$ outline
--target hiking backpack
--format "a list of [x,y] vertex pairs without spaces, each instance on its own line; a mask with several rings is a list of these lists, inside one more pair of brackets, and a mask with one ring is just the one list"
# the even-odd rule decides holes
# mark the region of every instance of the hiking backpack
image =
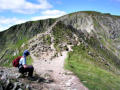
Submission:
[[14,67],[18,67],[19,65],[19,60],[20,60],[22,56],[20,56],[18,57],[12,61],[12,63]]

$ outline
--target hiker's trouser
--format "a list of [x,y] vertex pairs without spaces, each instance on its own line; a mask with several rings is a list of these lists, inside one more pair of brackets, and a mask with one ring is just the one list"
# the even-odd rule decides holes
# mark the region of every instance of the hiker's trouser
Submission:
[[28,67],[24,68],[24,72],[28,72],[28,76],[32,76],[33,74],[34,69],[32,65],[29,65],[31,66],[26,66]]
[[26,72],[28,72],[28,76],[32,76],[33,75],[34,67],[31,65],[30,65],[25,68],[21,65],[19,67],[19,72],[23,74]]

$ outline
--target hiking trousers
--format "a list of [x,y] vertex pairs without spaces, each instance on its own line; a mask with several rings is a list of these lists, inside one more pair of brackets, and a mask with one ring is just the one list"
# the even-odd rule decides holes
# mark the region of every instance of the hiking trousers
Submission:
[[25,68],[24,67],[24,72],[28,72],[28,76],[32,77],[33,75],[34,67],[31,65],[29,66]]
[[19,72],[23,74],[27,72],[28,72],[28,76],[32,77],[33,75],[34,67],[31,65],[27,66],[25,69],[22,65],[19,69]]

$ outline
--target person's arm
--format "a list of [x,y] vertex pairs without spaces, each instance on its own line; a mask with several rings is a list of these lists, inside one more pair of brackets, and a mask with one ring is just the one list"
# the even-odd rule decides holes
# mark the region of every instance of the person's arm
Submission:
[[25,64],[24,63],[23,67],[26,68],[29,66]]
[[28,65],[26,63],[26,59],[24,57],[23,60],[22,64],[24,68],[27,68]]

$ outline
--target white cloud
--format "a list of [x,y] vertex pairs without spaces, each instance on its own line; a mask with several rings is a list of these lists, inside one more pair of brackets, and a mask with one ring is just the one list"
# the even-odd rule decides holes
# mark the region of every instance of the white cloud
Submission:
[[6,29],[7,29],[7,28],[1,25],[0,26],[0,32]]
[[0,31],[2,31],[9,28],[11,26],[17,24],[23,23],[27,21],[27,20],[15,18],[8,18],[0,17]]
[[45,15],[61,15],[59,16],[66,14],[64,11],[56,10],[45,10],[47,11],[43,11],[42,14]]
[[0,17],[0,25],[5,24],[19,24],[24,22],[28,20],[23,19],[13,18],[6,18],[2,17],[1,19]]
[[43,11],[41,16],[37,16],[32,18],[32,20],[37,20],[51,18],[56,18],[62,16],[66,14],[66,12],[58,10],[45,10],[47,11]]
[[[2,31],[9,28],[11,26],[17,24],[23,23],[27,21],[28,21],[28,19],[21,19],[17,18],[13,17],[15,18],[10,18],[0,17],[0,31]],[[66,12],[58,10],[45,10],[47,11],[43,11],[41,16],[31,17],[33,18],[29,19],[29,22],[31,20],[38,20],[50,18],[56,18],[66,14]]]
[[38,4],[33,3],[29,2],[26,0],[0,0],[0,11],[7,10],[9,10],[15,12],[29,14],[29,13],[33,13],[41,9],[48,9],[52,7],[52,5],[51,4],[46,1],[48,0],[37,0],[38,2]]
[[32,17],[31,21],[32,19],[33,21],[36,20],[41,20],[49,18],[56,18],[58,16],[35,16],[37,17]]
[[12,18],[6,18],[2,17],[1,19],[0,17],[0,24],[14,24],[12,23],[18,24],[26,21],[22,19]]

